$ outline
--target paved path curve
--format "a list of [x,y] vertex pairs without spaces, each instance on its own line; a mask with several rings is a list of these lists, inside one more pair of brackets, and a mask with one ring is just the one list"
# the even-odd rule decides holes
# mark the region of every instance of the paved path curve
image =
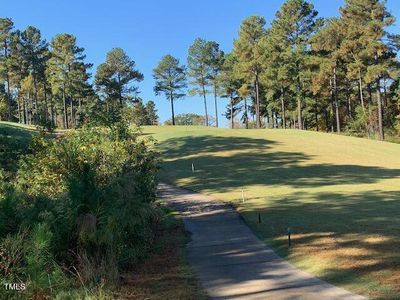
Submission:
[[256,237],[235,211],[228,205],[207,196],[164,184],[160,184],[159,188],[160,196],[182,215],[186,230],[192,233],[192,240],[187,246],[189,262],[209,296],[213,299],[271,299],[275,300],[288,299],[292,300],[303,299],[319,300],[332,299],[357,300],[366,299],[320,280],[303,271],[297,269],[277,255]]

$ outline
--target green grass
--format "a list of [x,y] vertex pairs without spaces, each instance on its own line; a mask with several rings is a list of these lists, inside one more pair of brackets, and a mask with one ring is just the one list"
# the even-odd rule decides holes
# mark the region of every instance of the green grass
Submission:
[[29,144],[32,138],[33,134],[35,134],[35,128],[31,126],[26,126],[21,124],[9,122],[0,122],[0,168],[4,169],[7,173],[14,173],[17,169],[17,163],[20,155],[25,154],[29,151]]
[[[211,195],[234,204],[254,231],[281,255],[299,267],[337,285],[376,299],[399,299],[400,288],[400,145],[358,138],[322,133],[291,130],[236,130],[194,127],[145,127],[145,134],[152,134],[159,142],[159,147],[165,160],[161,174],[162,180]],[[293,247],[288,250],[286,236],[288,226],[293,231]],[[243,188],[246,200],[243,204],[241,196]],[[258,224],[258,214],[261,214],[262,223]],[[192,174],[192,163],[197,171]]]

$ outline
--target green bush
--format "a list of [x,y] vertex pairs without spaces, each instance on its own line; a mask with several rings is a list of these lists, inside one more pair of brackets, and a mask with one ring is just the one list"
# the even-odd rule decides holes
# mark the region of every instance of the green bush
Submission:
[[[119,271],[146,255],[152,245],[154,237],[154,230],[160,219],[160,214],[153,204],[155,198],[156,178],[159,163],[157,154],[152,149],[152,140],[142,137],[122,124],[118,124],[110,129],[98,128],[84,128],[80,130],[68,132],[65,136],[52,140],[44,137],[36,137],[32,146],[32,154],[27,155],[21,160],[13,190],[0,200],[0,207],[13,207],[5,210],[1,213],[4,221],[0,223],[0,236],[5,241],[15,240],[15,247],[23,245],[22,257],[16,264],[16,270],[25,270],[17,275],[29,282],[28,291],[34,294],[52,295],[67,283],[66,276],[75,278],[75,282],[88,289],[106,285],[115,285],[119,279]],[[12,275],[1,274],[3,279]],[[0,185],[0,199],[2,194]]]

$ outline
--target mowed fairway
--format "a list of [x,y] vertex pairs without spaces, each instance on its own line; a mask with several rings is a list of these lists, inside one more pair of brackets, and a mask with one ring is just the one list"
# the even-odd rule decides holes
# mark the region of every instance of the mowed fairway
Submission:
[[[163,155],[164,162],[161,174],[162,180],[210,195],[234,204],[254,231],[280,254],[299,267],[337,285],[372,298],[397,299],[400,292],[400,145],[323,133],[289,130],[247,130],[209,129],[198,127],[145,127],[144,132],[155,137],[159,142],[158,146]],[[292,232],[293,246],[288,250],[286,234],[289,226]],[[241,201],[243,188],[245,201]],[[192,163],[195,169],[193,174]]]

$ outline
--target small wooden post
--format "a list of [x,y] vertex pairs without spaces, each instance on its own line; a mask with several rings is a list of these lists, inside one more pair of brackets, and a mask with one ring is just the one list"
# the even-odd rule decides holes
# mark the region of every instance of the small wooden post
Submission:
[[192,165],[192,173],[195,173],[195,168],[193,162]]
[[289,226],[287,230],[288,240],[288,246],[291,247],[291,230]]

